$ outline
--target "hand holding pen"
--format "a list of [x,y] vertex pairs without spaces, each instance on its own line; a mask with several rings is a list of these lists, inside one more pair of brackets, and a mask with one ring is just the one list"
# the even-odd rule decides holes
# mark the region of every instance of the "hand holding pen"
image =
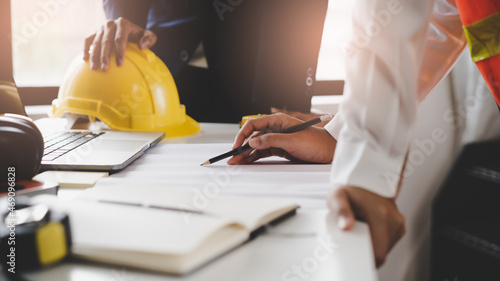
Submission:
[[[335,139],[323,128],[311,126],[311,124],[318,121],[304,122],[285,114],[280,113],[261,117],[247,121],[237,135],[232,149],[237,149],[242,148],[245,141],[248,140],[247,144],[250,148],[243,152],[235,155],[227,161],[229,165],[250,163],[259,159],[274,156],[279,156],[294,161],[318,163],[329,163],[332,161],[336,143]],[[252,135],[255,131],[265,131],[269,133]],[[323,115],[319,121],[324,121],[325,118],[331,118],[331,115]]]

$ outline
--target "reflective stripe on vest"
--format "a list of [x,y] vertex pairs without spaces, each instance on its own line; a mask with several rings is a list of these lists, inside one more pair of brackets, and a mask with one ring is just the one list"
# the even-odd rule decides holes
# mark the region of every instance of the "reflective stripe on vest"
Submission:
[[455,0],[456,3],[471,53],[472,58],[481,73],[500,108],[500,15],[500,0]]

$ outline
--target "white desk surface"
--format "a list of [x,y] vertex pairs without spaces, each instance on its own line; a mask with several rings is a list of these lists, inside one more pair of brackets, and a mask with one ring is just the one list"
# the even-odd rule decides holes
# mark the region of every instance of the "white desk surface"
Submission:
[[[152,272],[143,271],[128,267],[99,264],[72,259],[44,270],[23,275],[27,280],[46,281],[60,280],[83,281],[92,281],[173,280],[308,280],[377,280],[377,274],[373,260],[369,231],[366,224],[358,222],[352,231],[346,232],[339,231],[325,207],[323,199],[308,199],[311,203],[299,209],[297,215],[285,221],[249,242],[190,274],[183,276],[175,276]],[[233,124],[218,124],[202,123],[202,133],[186,138],[162,140],[161,145],[172,143],[231,143],[239,127]],[[82,191],[62,188],[59,192],[60,197],[71,197]],[[329,247],[324,240],[325,234],[331,238]]]

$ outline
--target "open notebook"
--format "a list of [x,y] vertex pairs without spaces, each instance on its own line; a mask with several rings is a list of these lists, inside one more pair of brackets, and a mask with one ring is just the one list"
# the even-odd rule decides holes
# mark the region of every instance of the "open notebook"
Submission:
[[264,225],[278,221],[294,213],[298,207],[295,203],[278,199],[253,198],[221,195],[208,197],[194,190],[159,187],[111,186],[100,188],[88,189],[75,199],[66,201],[58,200],[56,196],[44,195],[33,198],[34,203],[46,203],[53,208],[69,213],[73,244],[72,253],[76,256],[92,260],[176,274],[185,274],[197,268],[247,241]]

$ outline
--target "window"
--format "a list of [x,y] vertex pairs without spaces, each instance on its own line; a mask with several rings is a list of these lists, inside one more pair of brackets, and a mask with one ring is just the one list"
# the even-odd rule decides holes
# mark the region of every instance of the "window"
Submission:
[[13,62],[14,76],[16,83],[19,87],[30,87],[59,86],[63,79],[66,69],[74,58],[83,51],[83,39],[91,34],[104,23],[105,18],[102,6],[102,0],[11,0],[12,20]]
[[351,16],[355,0],[329,0],[328,10],[323,33],[322,44],[319,56],[316,80],[345,80],[345,75],[344,49],[349,39],[350,35],[352,31]]
[[[43,103],[48,104],[63,80],[65,72],[71,61],[82,53],[84,38],[93,33],[106,21],[102,6],[102,0],[11,0],[12,17],[14,78],[20,88],[34,87],[29,96],[30,100],[37,96],[36,92],[45,89],[51,89],[50,98],[41,99]],[[347,40],[350,32],[350,14],[354,0],[329,0],[329,7],[324,30],[323,41],[319,59],[317,80],[344,80],[344,67],[342,47]],[[34,104],[28,100],[27,104]]]

